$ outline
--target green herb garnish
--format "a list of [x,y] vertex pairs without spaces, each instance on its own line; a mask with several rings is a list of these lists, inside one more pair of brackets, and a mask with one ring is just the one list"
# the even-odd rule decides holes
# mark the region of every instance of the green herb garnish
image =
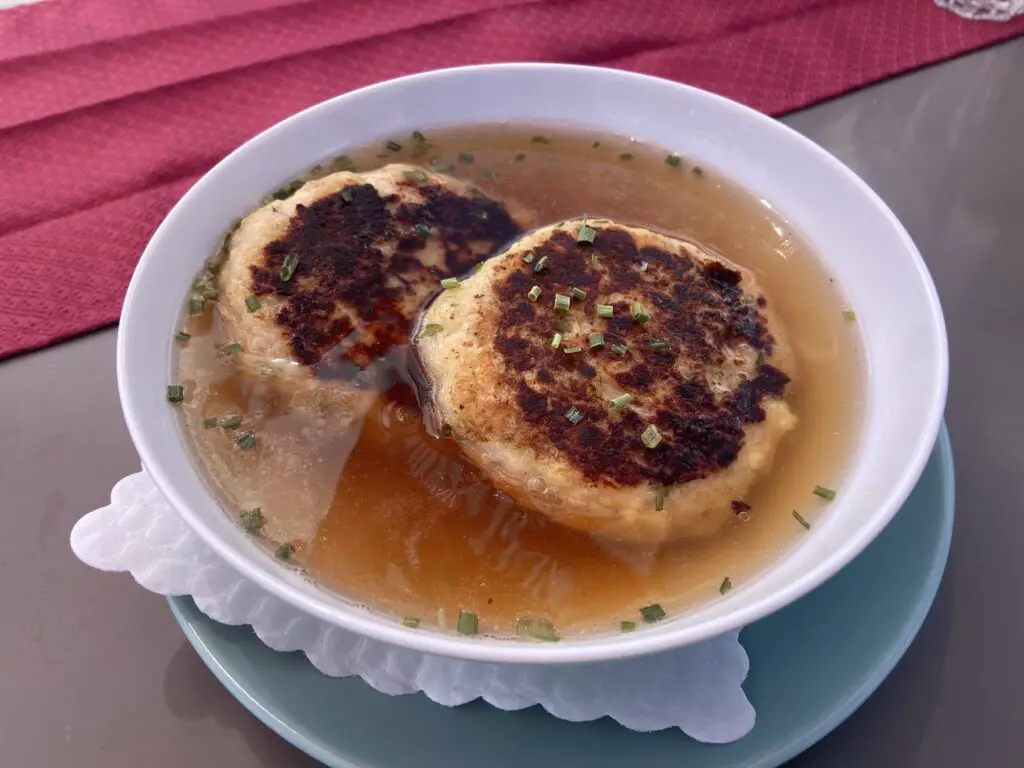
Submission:
[[208,429],[215,428],[219,425],[219,420],[215,417],[209,417],[203,419],[203,425],[204,429]]
[[354,171],[356,167],[351,157],[345,154],[334,157],[333,164],[341,170]]
[[551,143],[551,138],[545,135],[535,135],[531,138],[532,143],[540,144],[544,144],[546,145]]
[[579,229],[576,239],[578,243],[594,243],[597,234],[597,230],[591,227],[587,223],[585,218]]
[[245,302],[246,307],[249,312],[254,312],[258,310],[261,305],[259,299],[254,295],[246,295]]
[[527,264],[531,264],[534,260],[535,256],[534,256],[533,252],[527,252],[523,257],[523,261]]
[[517,153],[514,158],[515,162],[520,162],[526,158],[526,154],[524,153]]
[[722,582],[719,589],[720,594],[724,595],[732,589],[732,584],[731,580],[727,575]]
[[189,304],[189,314],[192,316],[203,315],[205,308],[205,299],[200,296],[194,294],[190,297]]
[[795,520],[807,530],[810,530],[811,526],[809,522],[795,509],[791,512]]
[[592,144],[592,148],[597,148],[601,145],[601,141],[594,141]]
[[259,533],[265,525],[265,519],[262,513],[261,508],[257,507],[250,510],[240,515],[240,520],[242,525],[247,532],[253,534]]
[[679,167],[681,160],[680,156],[674,153],[668,155],[665,159],[666,164],[672,167]]
[[648,322],[650,319],[650,315],[642,304],[638,303],[631,303],[631,315],[634,321],[642,324]]
[[177,344],[182,345],[186,344],[191,338],[191,334],[183,330],[179,330],[175,335],[174,340]]
[[414,130],[412,133],[412,138],[417,142],[421,143],[425,143],[427,140],[426,136],[419,130]]
[[588,335],[588,345],[591,350],[604,348],[605,344],[605,340],[603,332],[594,332]]
[[614,305],[597,304],[597,316],[604,318],[609,318],[613,316],[614,310]]
[[290,542],[284,542],[275,551],[274,555],[278,560],[287,561],[291,559],[294,553],[295,549],[294,545]]
[[428,338],[435,335],[443,330],[443,326],[435,323],[429,323],[424,326],[418,337],[420,339]]
[[242,417],[239,415],[234,415],[225,419],[224,419],[219,422],[220,427],[226,430],[233,430],[238,428],[242,423]]
[[813,494],[827,501],[831,501],[835,499],[837,494],[835,490],[826,487],[818,486],[814,487]]
[[548,256],[543,256],[537,260],[533,267],[535,273],[539,273],[543,271],[547,264],[548,260]]
[[759,350],[756,358],[755,365],[759,367],[765,364],[766,359],[763,351]]
[[654,603],[640,608],[639,611],[643,619],[647,623],[655,623],[665,618],[666,614],[664,610],[660,604]]
[[460,283],[458,279],[453,277],[454,278],[446,278],[441,280],[441,285],[443,289],[448,290],[460,287]]
[[180,385],[167,385],[166,396],[168,401],[172,403],[179,403],[183,402],[184,396],[184,386]]
[[528,293],[528,298],[532,301],[537,301],[541,294],[541,288],[535,284]]
[[641,434],[641,439],[644,445],[649,449],[655,449],[662,441],[660,433],[654,424],[649,424],[643,431]]
[[456,170],[456,166],[453,164],[446,164],[448,165],[438,167],[435,169],[438,173],[449,174]]
[[386,149],[393,152],[397,152],[402,149],[402,145],[390,139],[386,144]]
[[699,166],[695,166],[690,170],[694,176],[701,177],[705,176],[705,172],[703,168]]
[[556,311],[564,312],[568,311],[571,305],[571,298],[566,295],[556,293],[554,299],[554,307]]
[[659,486],[655,491],[655,511],[664,511],[664,504],[667,493],[666,488]]
[[565,413],[565,417],[571,424],[576,425],[583,419],[583,413],[577,406],[573,406]]
[[428,181],[428,177],[425,172],[418,170],[414,170],[410,171],[404,171],[403,176],[408,180],[418,184],[425,183]]
[[294,275],[298,265],[298,258],[294,253],[290,253],[285,256],[280,273],[280,279],[284,282],[289,282]]
[[636,623],[633,621],[620,621],[620,631],[623,633],[628,633],[636,631]]
[[572,287],[570,294],[572,299],[579,300],[585,300],[587,297],[587,293],[584,291],[576,287]]
[[855,311],[851,309],[842,310],[842,314],[845,320],[849,322],[855,322],[857,318]]
[[563,351],[567,354],[575,354],[580,353],[583,351],[581,347],[577,346],[573,346],[571,347],[566,347]]
[[479,621],[478,617],[475,613],[468,611],[460,611],[457,624],[457,631],[461,634],[471,636],[478,634],[479,628]]
[[461,153],[457,156],[459,161],[464,164],[475,164],[475,156],[470,153]]
[[550,341],[550,346],[554,349],[559,349],[562,339],[562,333],[555,333]]
[[624,152],[619,154],[619,159],[627,161],[634,159],[634,154],[629,152]]
[[669,351],[670,347],[670,343],[667,340],[653,340],[649,342],[649,345],[652,350],[653,351],[661,353]]
[[428,238],[431,234],[431,227],[423,223],[419,223],[414,225],[413,229],[416,235],[422,238]]
[[609,348],[613,353],[620,357],[624,357],[628,353],[628,349],[625,345],[621,344],[614,344]]
[[296,180],[273,192],[271,196],[277,200],[283,200],[288,198],[304,185],[304,181]]
[[236,439],[236,444],[240,450],[247,451],[254,447],[257,441],[256,435],[252,432],[245,432]]
[[497,172],[491,169],[485,169],[483,173],[484,178],[489,181],[493,181],[497,180],[498,176]]
[[348,188],[341,189],[340,195],[343,201],[347,203],[353,203],[354,197],[352,190]]
[[420,624],[420,620],[417,618],[409,616],[402,619],[402,626],[413,629],[419,628]]
[[549,620],[541,618],[523,617],[517,618],[516,629],[517,636],[531,638],[549,642],[557,642],[561,639],[558,634],[554,626]]
[[225,354],[231,356],[240,353],[243,349],[241,344],[237,342],[234,342],[223,345],[220,350]]
[[632,394],[625,393],[610,399],[610,407],[612,411],[620,411],[626,407],[632,400]]

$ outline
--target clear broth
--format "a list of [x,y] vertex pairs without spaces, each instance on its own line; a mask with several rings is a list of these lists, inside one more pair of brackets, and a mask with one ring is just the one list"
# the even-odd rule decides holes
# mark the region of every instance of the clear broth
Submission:
[[[827,502],[811,494],[816,485],[836,487],[854,444],[862,398],[859,338],[838,290],[813,250],[768,204],[718,174],[685,158],[678,166],[666,162],[666,152],[612,136],[515,126],[485,126],[430,132],[428,153],[414,141],[403,141],[400,152],[376,146],[348,155],[361,171],[400,161],[426,164],[473,182],[495,197],[519,199],[548,223],[583,214],[606,217],[693,239],[752,271],[787,333],[796,360],[786,398],[800,422],[779,448],[772,469],[744,499],[752,508],[711,540],[650,545],[616,544],[556,525],[493,489],[452,440],[432,438],[425,432],[412,390],[404,384],[378,396],[355,443],[338,441],[314,414],[278,413],[272,400],[242,383],[220,347],[228,341],[211,310],[186,322],[192,338],[180,351],[179,373],[190,394],[183,406],[185,426],[201,462],[231,515],[260,506],[267,521],[263,534],[271,545],[294,542],[294,560],[313,580],[373,609],[453,631],[460,611],[476,612],[482,633],[512,636],[519,616],[545,617],[565,636],[619,630],[619,621],[641,622],[640,607],[659,602],[671,616],[720,595],[725,577],[737,588],[809,534],[793,510],[812,526],[827,512]],[[221,417],[237,412],[273,451],[238,451],[231,430],[204,427],[204,419]],[[302,178],[329,172],[338,167],[327,162]],[[458,159],[471,152],[472,164]]]

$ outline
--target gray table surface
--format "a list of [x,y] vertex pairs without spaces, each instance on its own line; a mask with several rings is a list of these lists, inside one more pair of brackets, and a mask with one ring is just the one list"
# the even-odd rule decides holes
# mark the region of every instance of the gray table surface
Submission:
[[[957,522],[950,563],[932,613],[902,663],[871,699],[832,735],[791,764],[795,766],[926,768],[1024,766],[1024,614],[1017,605],[1024,574],[1024,523],[1017,480],[1024,474],[1024,411],[1022,398],[1024,312],[1024,40],[1017,40],[793,114],[784,121],[827,148],[862,176],[887,201],[915,238],[934,275],[948,319],[953,374],[947,413],[957,464]],[[115,332],[111,330],[0,364],[0,607],[0,765],[21,768],[51,767],[311,766],[315,764],[259,723],[218,684],[180,634],[163,599],[140,589],[127,575],[101,574],[77,562],[68,546],[69,530],[82,513],[106,503],[111,485],[140,466],[120,415],[114,373]]]

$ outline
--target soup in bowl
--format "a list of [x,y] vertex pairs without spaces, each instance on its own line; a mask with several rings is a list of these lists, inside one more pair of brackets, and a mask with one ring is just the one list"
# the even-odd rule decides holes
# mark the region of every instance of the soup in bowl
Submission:
[[877,197],[833,157],[779,124],[727,100],[677,84],[615,71],[556,65],[499,65],[428,73],[363,89],[302,112],[250,141],[215,167],[176,206],[146,249],[126,297],[118,349],[119,385],[130,430],[148,471],[183,518],[238,571],[311,615],[374,638],[434,653],[495,662],[571,662],[625,657],[692,643],[748,623],[801,596],[850,561],[887,524],[913,486],[934,443],[945,398],[947,358],[942,315],[926,269],[908,236]]

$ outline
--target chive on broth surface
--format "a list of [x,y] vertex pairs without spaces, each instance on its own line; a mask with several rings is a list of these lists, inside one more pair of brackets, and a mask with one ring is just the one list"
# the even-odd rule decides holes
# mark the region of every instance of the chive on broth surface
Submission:
[[618,137],[523,126],[483,126],[430,132],[423,138],[397,137],[314,168],[304,179],[355,166],[360,172],[396,162],[415,163],[474,183],[496,198],[513,198],[533,209],[543,225],[582,215],[600,216],[690,239],[753,272],[787,335],[795,361],[785,399],[800,421],[779,447],[772,468],[743,499],[735,518],[714,538],[658,544],[618,543],[560,526],[495,489],[454,440],[428,435],[411,385],[401,382],[376,396],[357,434],[340,435],[314,406],[288,410],[273,391],[237,373],[238,340],[226,337],[211,299],[200,314],[185,317],[178,345],[178,381],[185,387],[181,413],[195,456],[227,513],[265,542],[269,552],[302,568],[315,582],[411,626],[503,636],[524,636],[547,639],[629,631],[722,597],[780,558],[822,519],[854,446],[863,394],[859,339],[854,316],[811,248],[772,207],[677,148],[652,148]]

